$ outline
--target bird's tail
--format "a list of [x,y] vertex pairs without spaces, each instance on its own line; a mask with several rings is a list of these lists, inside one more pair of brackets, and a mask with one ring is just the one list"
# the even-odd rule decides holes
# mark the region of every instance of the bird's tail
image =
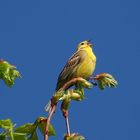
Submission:
[[52,108],[51,103],[51,99],[45,107],[45,111],[47,112],[50,112]]

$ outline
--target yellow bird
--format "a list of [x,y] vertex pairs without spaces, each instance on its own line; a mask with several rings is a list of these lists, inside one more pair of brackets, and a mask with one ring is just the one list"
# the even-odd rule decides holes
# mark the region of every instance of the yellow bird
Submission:
[[[84,41],[78,44],[77,50],[76,51],[68,60],[66,64],[63,69],[59,75],[56,87],[56,92],[63,87],[66,83],[74,78],[82,77],[83,78],[88,81],[95,69],[96,63],[96,57],[92,49],[92,45],[93,46],[90,42],[90,40],[87,41]],[[68,117],[68,111],[64,111],[62,108],[63,116],[65,117],[67,132],[68,135],[70,135],[70,131]],[[77,89],[83,93],[84,95],[84,89],[80,84],[76,83],[75,85],[75,89]],[[52,102],[50,102],[46,108],[46,111],[48,111],[52,109]],[[71,87],[72,85],[70,85],[67,89]],[[54,108],[55,110],[55,106],[53,106]]]
[[[90,76],[91,76],[95,69],[96,63],[96,57],[94,53],[92,48],[93,46],[90,42],[90,40],[86,41],[84,41],[78,44],[77,50],[76,51],[68,60],[66,64],[63,69],[59,75],[56,87],[56,91],[57,91],[67,82],[74,78],[81,77],[87,80],[89,80]],[[68,88],[70,88],[69,86]]]

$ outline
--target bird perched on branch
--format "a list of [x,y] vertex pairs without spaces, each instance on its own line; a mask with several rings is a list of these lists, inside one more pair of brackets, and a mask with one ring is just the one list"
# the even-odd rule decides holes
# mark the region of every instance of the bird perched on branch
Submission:
[[[89,79],[94,71],[95,70],[96,62],[96,57],[93,51],[93,46],[95,45],[92,45],[90,40],[86,40],[78,44],[76,52],[69,58],[66,64],[63,69],[59,75],[57,82],[56,88],[56,92],[62,88],[66,83],[74,78],[76,78],[80,77],[86,79],[84,80],[89,80]],[[46,105],[45,110],[48,111],[51,109],[51,101]],[[80,88],[78,83],[76,84],[75,85],[76,89],[78,88],[79,91],[79,87]],[[74,85],[70,85],[67,89],[71,87]]]
[[[74,78],[81,77],[87,80],[89,80],[90,77],[94,71],[96,64],[96,57],[92,49],[93,45],[92,45],[90,40],[86,40],[88,41],[84,41],[80,43],[79,43],[76,51],[68,60],[66,64],[63,69],[59,75],[56,87],[56,91],[57,91],[64,86],[63,85],[69,81]],[[78,85],[74,85],[77,87],[78,87]],[[72,84],[71,86],[73,86]],[[70,88],[69,86],[68,88]]]
[[[59,75],[56,87],[56,94],[59,90],[63,89],[63,86],[70,81],[75,78],[79,78],[80,77],[86,80],[90,80],[89,79],[94,71],[95,70],[96,62],[96,57],[92,49],[93,45],[91,44],[90,40],[86,40],[88,41],[84,41],[80,43],[79,43],[76,51],[68,60],[66,64],[63,69]],[[62,102],[61,109],[62,112],[66,122],[67,133],[70,137],[70,131],[68,117],[68,110],[66,109],[69,103],[70,100],[68,99],[69,100],[65,102],[65,101]],[[46,111],[49,111],[49,115],[50,117],[53,111],[54,113],[53,108],[55,111],[56,104],[56,100],[54,103],[53,98],[54,100],[53,96],[50,102],[49,102],[45,108]],[[70,84],[65,90],[69,89],[71,86],[75,85],[75,89],[77,89],[83,93],[84,93],[83,90],[84,90],[80,83],[76,82],[78,83],[72,84]],[[65,107],[66,105],[66,108]]]

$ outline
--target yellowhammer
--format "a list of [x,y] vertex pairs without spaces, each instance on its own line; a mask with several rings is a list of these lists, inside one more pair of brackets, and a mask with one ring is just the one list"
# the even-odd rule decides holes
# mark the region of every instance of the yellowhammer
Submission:
[[[88,41],[84,41],[78,44],[77,50],[68,60],[66,64],[63,69],[59,75],[56,87],[56,92],[64,86],[64,84],[65,84],[74,78],[76,78],[80,77],[85,79],[88,80],[91,76],[95,68],[96,64],[96,57],[93,52],[92,47],[93,46],[90,42],[89,39]],[[61,108],[63,113],[64,118],[65,117],[67,132],[67,133],[70,137],[70,131],[68,117],[68,111],[65,110]],[[45,106],[46,111],[50,111],[50,115],[51,113],[51,111],[55,110],[56,104],[57,103],[53,103],[53,97],[49,103],[48,103],[46,107]],[[75,84],[75,87],[79,90],[83,91],[83,88],[79,86],[82,86],[77,83]],[[67,89],[71,87],[74,85],[70,85]],[[62,105],[60,106],[62,107]]]
[[[92,45],[93,46],[90,42],[90,40],[86,41],[84,41],[78,44],[77,50],[68,60],[65,66],[61,72],[58,78],[57,84],[56,87],[56,91],[57,91],[67,82],[74,78],[81,77],[87,80],[89,80],[89,79],[93,72],[95,68],[96,64],[96,57],[92,49]],[[77,86],[76,84],[75,86]]]

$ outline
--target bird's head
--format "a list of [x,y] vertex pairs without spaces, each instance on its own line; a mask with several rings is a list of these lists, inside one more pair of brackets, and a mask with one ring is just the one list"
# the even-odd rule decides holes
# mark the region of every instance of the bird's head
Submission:
[[78,44],[78,45],[77,49],[80,50],[78,49],[83,49],[88,48],[88,47],[92,49],[93,44],[92,46],[91,41],[92,40],[87,40],[85,41],[84,41]]

